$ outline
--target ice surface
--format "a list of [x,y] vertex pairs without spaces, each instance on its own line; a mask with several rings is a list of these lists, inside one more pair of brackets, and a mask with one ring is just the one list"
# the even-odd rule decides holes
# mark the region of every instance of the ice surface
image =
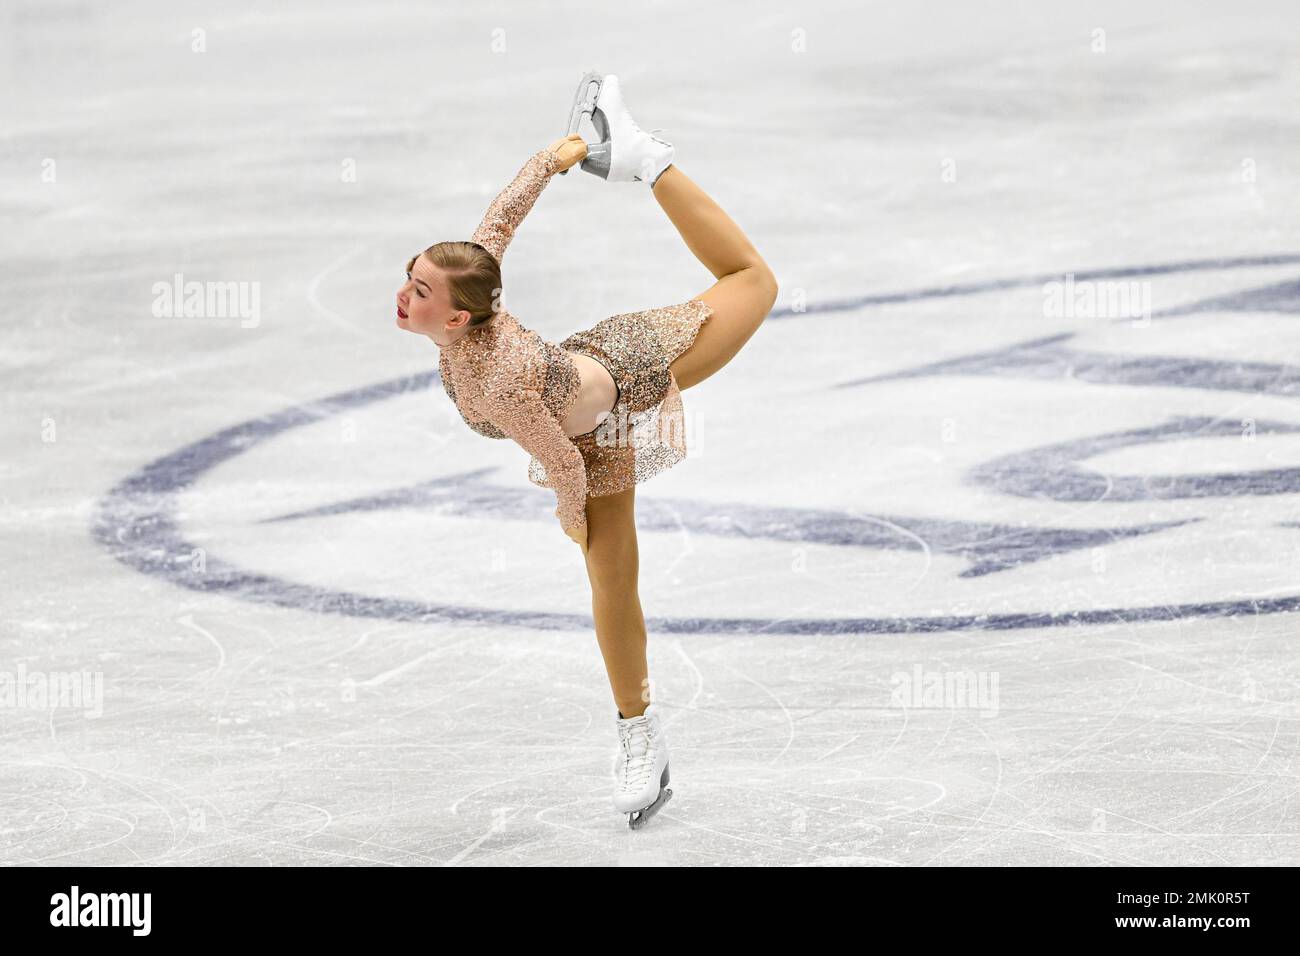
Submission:
[[[801,5],[764,3],[608,7],[594,22],[581,5],[115,4],[21,1],[0,10],[0,187],[1,563],[0,862],[11,864],[651,865],[1298,864],[1296,640],[1300,592],[1300,278],[1296,6],[1279,3]],[[610,805],[615,710],[595,641],[582,558],[553,519],[554,496],[527,483],[523,451],[470,433],[437,385],[435,348],[395,328],[392,301],[407,257],[435,240],[464,237],[527,156],[563,133],[573,85],[585,68],[619,72],[634,115],[678,144],[677,162],[743,226],[781,280],[778,309],[728,368],[686,395],[691,457],[638,490],[641,585],[656,697],[667,717],[675,799],[638,833]],[[712,284],[645,189],[571,173],[548,186],[505,259],[510,311],[554,341],[609,314],[681,301]],[[175,278],[257,288],[257,314],[158,315],[155,286]],[[37,706],[16,690],[84,679],[97,705]],[[1097,294],[1053,312],[1050,282]]]

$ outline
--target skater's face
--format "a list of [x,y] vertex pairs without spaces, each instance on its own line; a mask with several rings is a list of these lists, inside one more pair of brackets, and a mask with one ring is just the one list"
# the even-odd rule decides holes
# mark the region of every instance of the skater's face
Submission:
[[422,255],[418,255],[407,264],[406,280],[397,293],[397,324],[399,328],[427,336],[440,346],[449,345],[463,334],[462,330],[471,317],[468,311],[454,309],[450,297],[450,291],[441,270]]

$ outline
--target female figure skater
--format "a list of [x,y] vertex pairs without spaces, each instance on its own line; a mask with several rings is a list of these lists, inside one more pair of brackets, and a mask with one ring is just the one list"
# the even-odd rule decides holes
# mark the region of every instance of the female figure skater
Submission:
[[[568,135],[530,157],[515,178],[493,201],[470,242],[440,242],[411,259],[397,298],[397,326],[431,339],[440,348],[439,365],[443,387],[471,429],[488,437],[513,439],[530,454],[529,480],[555,491],[560,526],[583,550],[591,586],[594,625],[618,710],[615,807],[636,829],[670,797],[667,747],[658,710],[649,698],[646,629],[638,595],[638,549],[634,515],[635,486],[686,457],[680,393],[713,375],[734,357],[772,309],[778,290],[774,274],[736,223],[674,163],[674,146],[639,129],[625,106],[616,76],[588,73],[579,84]],[[517,227],[554,174],[581,162],[581,168],[608,181],[645,182],[691,251],[717,280],[707,290],[682,303],[609,317],[555,345],[525,328],[499,304],[502,256]],[[581,116],[589,116],[601,139],[588,145],[576,131]]]

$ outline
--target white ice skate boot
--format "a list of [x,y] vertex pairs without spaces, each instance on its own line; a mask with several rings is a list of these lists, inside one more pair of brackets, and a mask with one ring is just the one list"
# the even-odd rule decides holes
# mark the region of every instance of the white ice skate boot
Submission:
[[579,163],[583,170],[611,182],[636,181],[649,183],[652,188],[659,176],[673,161],[675,149],[671,143],[643,131],[634,121],[623,100],[617,75],[588,72],[580,81],[571,112],[567,136],[576,133],[583,114],[589,116],[600,138],[600,142],[588,143],[588,155]]
[[672,791],[666,787],[669,782],[669,768],[667,744],[656,705],[650,704],[643,715],[631,718],[616,718],[621,747],[615,758],[615,789],[613,800],[616,811],[629,814],[629,828],[638,829],[672,797]]

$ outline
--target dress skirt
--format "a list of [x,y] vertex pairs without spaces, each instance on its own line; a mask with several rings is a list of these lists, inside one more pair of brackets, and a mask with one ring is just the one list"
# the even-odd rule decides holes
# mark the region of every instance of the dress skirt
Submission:
[[[669,365],[691,346],[701,326],[712,314],[711,307],[696,298],[679,304],[611,316],[564,339],[559,345],[565,350],[584,353],[602,364],[611,374],[619,392],[612,412],[592,431],[571,438],[585,461],[589,498],[614,494],[643,482],[684,459],[687,453],[684,414],[681,395]],[[543,465],[534,458],[530,461],[529,478],[535,484],[550,488]]]

